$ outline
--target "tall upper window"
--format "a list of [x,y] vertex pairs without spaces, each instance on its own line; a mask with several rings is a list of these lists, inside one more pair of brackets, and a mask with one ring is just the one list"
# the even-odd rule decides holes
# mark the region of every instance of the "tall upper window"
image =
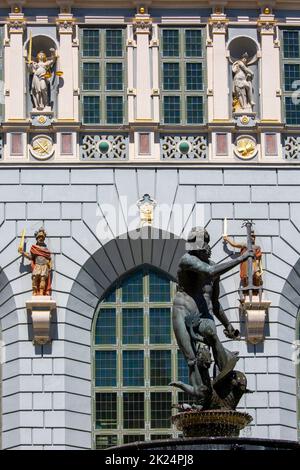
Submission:
[[146,268],[134,272],[124,279],[103,299],[98,308],[94,325],[94,447],[99,449],[118,444],[178,436],[170,421],[172,403],[186,401],[184,394],[167,385],[173,380],[188,381],[186,363],[178,348],[173,334],[171,320],[171,308],[176,286],[168,277],[159,272]]
[[298,102],[298,98],[295,100],[292,95],[300,87],[300,30],[287,29],[282,31],[282,39],[283,43],[282,52],[283,74],[283,89],[284,99],[285,117],[287,125],[300,125],[300,106]]
[[97,124],[112,125],[119,125],[124,123],[125,119],[125,55],[124,38],[125,30],[116,28],[105,29],[103,28],[83,28],[81,31],[81,104],[82,120],[84,124],[97,125]]
[[188,29],[184,28],[161,28],[161,79],[162,101],[162,119],[164,124],[168,125],[179,124],[198,125],[203,123],[205,119],[205,102],[204,98],[205,82],[205,69],[203,39],[203,28],[192,28]]

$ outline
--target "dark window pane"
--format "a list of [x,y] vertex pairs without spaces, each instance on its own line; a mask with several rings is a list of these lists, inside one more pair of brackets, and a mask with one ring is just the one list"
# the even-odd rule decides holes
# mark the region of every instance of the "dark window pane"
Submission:
[[293,103],[292,98],[293,97],[287,97],[285,98],[286,118],[286,123],[292,125],[300,125],[300,105],[295,103],[295,104]]
[[90,62],[92,63],[83,63],[83,89],[86,91],[100,90],[100,68],[99,63],[94,63]]
[[163,275],[152,270],[149,274],[149,298],[150,302],[170,302],[170,280]]
[[167,124],[180,124],[181,120],[180,111],[180,97],[178,96],[165,96],[164,99],[164,122]]
[[110,290],[109,290],[105,297],[102,301],[102,303],[115,303],[116,301],[116,289],[114,288]]
[[123,393],[123,424],[125,429],[143,429],[145,424],[144,413],[144,393]]
[[83,32],[83,56],[88,57],[98,57],[100,54],[100,31],[97,29],[84,29]]
[[106,66],[106,90],[111,91],[118,91],[123,90],[123,64],[121,63],[107,63]]
[[117,435],[96,435],[96,450],[103,450],[110,447],[118,445],[117,444]]
[[123,344],[140,344],[144,343],[144,336],[143,319],[144,313],[143,309],[137,309],[132,308],[128,309],[122,309],[122,340]]
[[163,56],[166,57],[178,57],[179,55],[179,30],[166,29],[164,30],[163,31]]
[[186,56],[187,57],[201,57],[202,55],[202,34],[200,30],[197,30],[194,29],[190,30],[186,30],[185,34]]
[[132,274],[122,282],[122,302],[143,302],[143,271],[139,271]]
[[151,392],[150,396],[151,404],[151,429],[158,428],[169,428],[171,425],[171,393],[165,392]]
[[124,435],[123,438],[123,443],[126,444],[137,442],[141,442],[145,441],[145,436],[143,435]]
[[117,429],[117,393],[96,393],[96,429]]
[[192,124],[199,124],[203,122],[203,97],[201,96],[188,96],[187,99],[187,123]]
[[99,96],[84,96],[83,99],[83,117],[84,123],[93,124],[99,124],[100,122],[100,100]]
[[123,351],[123,386],[144,386],[144,351]]
[[171,351],[167,350],[151,350],[150,353],[150,382],[151,386],[161,386],[168,385],[171,380]]
[[200,63],[187,63],[186,66],[186,88],[188,91],[197,90],[201,90],[203,89],[202,68],[202,64]]
[[107,308],[109,309],[102,308],[99,312],[96,323],[95,332],[95,344],[116,344],[116,310],[113,308]]
[[178,351],[177,355],[178,365],[178,370],[177,372],[178,376],[178,380],[183,382],[185,383],[189,383],[189,375],[188,366],[183,354],[182,353],[181,351]]
[[151,441],[157,440],[161,440],[170,439],[172,438],[172,435],[170,434],[152,434],[150,438],[151,438]]
[[176,90],[180,89],[180,70],[179,63],[170,63],[168,62],[163,64],[163,84],[164,90]]
[[123,53],[123,37],[122,30],[113,29],[111,30],[106,30],[106,56],[109,57],[122,57]]
[[112,124],[122,124],[123,122],[123,97],[121,96],[107,96],[106,101],[106,105],[107,123]]
[[293,88],[292,86],[294,81],[298,80],[299,82],[300,78],[300,64],[284,64],[284,79],[285,90],[288,91],[292,91],[298,88],[299,88],[299,83]]
[[171,313],[170,308],[150,308],[150,343],[154,344],[158,344],[171,343]]
[[284,57],[287,58],[299,58],[299,32],[297,31],[284,31],[283,34],[283,45]]
[[116,386],[117,382],[116,374],[117,368],[117,360],[116,351],[96,351],[95,362],[95,386]]

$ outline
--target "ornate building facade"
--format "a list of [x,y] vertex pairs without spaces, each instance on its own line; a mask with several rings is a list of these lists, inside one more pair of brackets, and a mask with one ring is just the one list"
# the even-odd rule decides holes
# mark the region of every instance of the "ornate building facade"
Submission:
[[[1,88],[0,119],[0,276],[2,449],[101,449],[115,444],[179,436],[170,420],[172,403],[185,398],[168,385],[172,380],[186,379],[187,369],[175,343],[171,326],[171,307],[176,288],[176,271],[189,228],[204,224],[210,232],[214,261],[221,261],[233,253],[222,241],[225,217],[229,236],[245,241],[244,219],[251,219],[263,254],[264,301],[269,307],[256,317],[240,309],[238,270],[222,279],[221,303],[232,323],[242,334],[241,342],[232,342],[219,331],[228,349],[240,351],[239,369],[246,373],[252,394],[244,397],[240,408],[250,412],[254,421],[245,431],[246,436],[296,440],[299,427],[299,368],[298,361],[300,286],[300,102],[300,9],[298,1],[171,1],[167,0],[53,1],[0,1],[0,72]],[[44,321],[34,319],[31,300],[31,275],[29,263],[18,251],[18,246],[28,248],[41,225],[46,229],[48,246],[52,254],[52,303],[36,312],[50,310],[49,343],[32,342]],[[248,334],[252,327],[256,332],[256,341]]]

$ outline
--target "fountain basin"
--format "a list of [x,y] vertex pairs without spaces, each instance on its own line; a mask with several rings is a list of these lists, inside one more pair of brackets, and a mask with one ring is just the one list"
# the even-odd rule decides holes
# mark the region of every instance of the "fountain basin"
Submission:
[[229,410],[208,410],[204,411],[192,410],[191,411],[181,412],[172,417],[172,421],[176,426],[179,431],[182,431],[185,438],[194,437],[238,437],[241,430],[243,429],[252,421],[252,417],[247,413]]

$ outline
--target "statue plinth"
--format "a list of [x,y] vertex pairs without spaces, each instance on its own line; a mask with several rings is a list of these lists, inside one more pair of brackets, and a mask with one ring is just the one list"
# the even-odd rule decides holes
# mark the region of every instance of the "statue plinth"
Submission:
[[26,307],[31,316],[33,328],[33,344],[38,345],[42,345],[46,344],[51,341],[50,331],[51,319],[52,311],[56,309],[56,301],[49,296],[34,296],[26,302]]
[[229,410],[209,410],[205,411],[193,410],[192,411],[180,412],[172,417],[172,421],[180,432],[182,430],[184,438],[193,437],[238,437],[241,430],[251,423],[252,418],[249,414],[237,411]]
[[31,116],[32,126],[37,127],[48,127],[52,125],[52,122],[54,114],[49,105],[42,110],[39,110],[35,108],[31,111],[30,116]]
[[233,112],[233,117],[235,122],[237,126],[242,127],[250,128],[256,126],[256,112],[253,112],[251,108],[248,109],[241,109],[237,111]]
[[267,300],[261,299],[257,296],[252,296],[251,302],[249,296],[245,296],[244,300],[241,304],[240,310],[245,317],[246,331],[246,339],[248,343],[254,344],[258,344],[264,340],[264,332],[265,322],[267,311],[271,304],[271,302]]

